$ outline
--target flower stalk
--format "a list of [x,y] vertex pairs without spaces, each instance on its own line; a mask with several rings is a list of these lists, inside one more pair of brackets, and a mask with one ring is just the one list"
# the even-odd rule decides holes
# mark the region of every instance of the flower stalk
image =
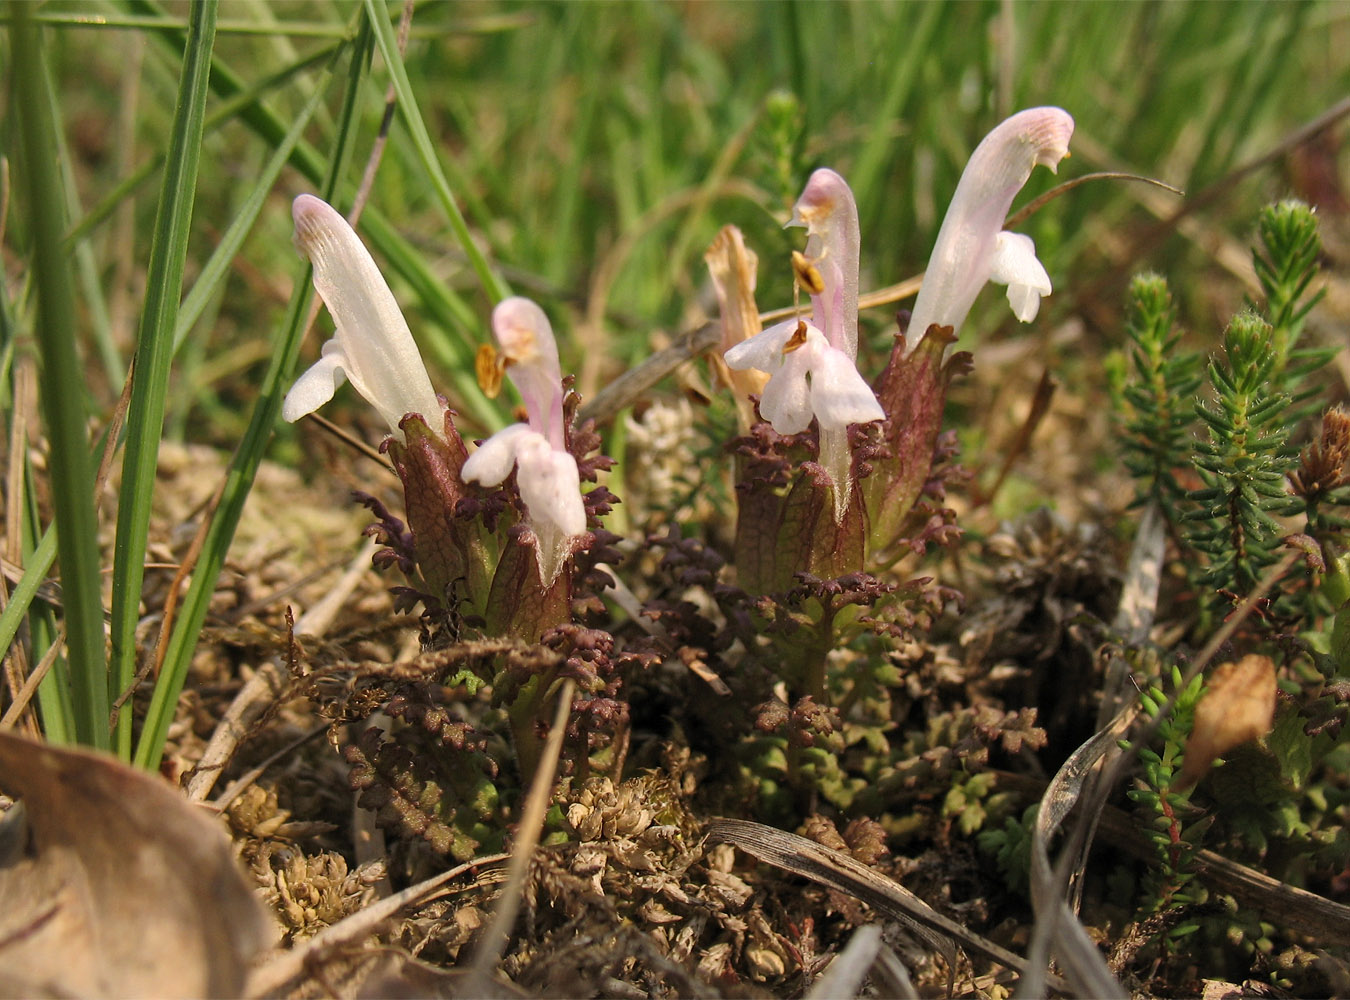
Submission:
[[[541,308],[525,298],[507,298],[494,309],[493,326],[499,348],[489,360],[499,382],[503,371],[518,388],[529,419],[496,433],[471,454],[433,387],[404,317],[370,253],[340,213],[313,195],[300,195],[293,205],[297,245],[313,263],[314,283],[334,319],[335,330],[316,363],[298,378],[283,402],[283,417],[291,422],[325,404],[345,379],[384,417],[392,433],[384,445],[404,485],[406,515],[411,529],[410,550],[388,557],[414,576],[428,613],[447,622],[461,618],[460,606],[490,634],[511,635],[531,641],[570,616],[570,581],[562,575],[570,554],[585,543],[587,518],[576,460],[568,451],[560,367],[552,330]],[[387,520],[375,528],[386,541],[402,538],[402,527]],[[487,496],[469,486],[500,487],[515,472],[514,489]],[[507,510],[516,493],[527,522],[519,525]]]
[[941,484],[932,474],[948,386],[953,378],[969,370],[971,356],[963,351],[946,358],[947,346],[955,341],[980,289],[989,281],[1005,284],[1010,305],[1019,320],[1029,323],[1037,314],[1041,297],[1051,293],[1051,283],[1029,237],[1002,230],[1013,199],[1039,163],[1053,170],[1067,154],[1074,120],[1060,108],[1042,107],[1018,112],[994,128],[975,149],[962,175],[938,235],[907,330],[899,333],[886,367],[876,382],[877,395],[888,416],[883,431],[883,447],[865,487],[870,549],[887,566],[913,548],[912,537],[924,522],[940,515]]

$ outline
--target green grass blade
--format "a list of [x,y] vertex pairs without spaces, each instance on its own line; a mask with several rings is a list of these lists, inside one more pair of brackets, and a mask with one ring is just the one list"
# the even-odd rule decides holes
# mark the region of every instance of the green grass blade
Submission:
[[[10,592],[7,603],[0,613],[0,655],[7,655],[26,616],[29,622],[29,649],[33,656],[29,662],[36,662],[50,645],[55,633],[54,615],[49,607],[34,608],[33,602],[40,584],[48,575],[56,559],[57,546],[54,526],[50,526],[36,546],[32,543],[40,529],[31,458],[25,457],[22,495],[14,500],[23,512],[19,532],[21,561],[27,568]],[[65,659],[58,659],[38,687],[37,702],[43,732],[51,743],[66,745],[75,742],[74,713],[70,695],[69,673]],[[6,283],[0,282],[0,355],[3,359],[3,398],[0,407],[11,416],[15,402],[13,388],[15,356],[17,352],[32,353],[31,337],[22,338],[25,342],[21,347]]]
[[906,10],[917,15],[918,23],[913,28],[908,47],[903,53],[897,54],[897,66],[893,69],[889,88],[878,106],[869,135],[850,174],[850,183],[860,204],[871,204],[881,180],[882,168],[894,151],[895,143],[890,131],[892,123],[900,117],[909,100],[918,79],[918,75],[945,13],[944,4],[929,3]]
[[399,111],[412,137],[423,166],[461,247],[478,277],[485,292],[494,304],[510,295],[510,290],[503,279],[493,270],[473,239],[440,163],[422,117],[398,50],[394,29],[384,5],[373,0],[365,0],[368,21],[373,26],[376,42],[390,74],[397,97]]
[[[51,669],[39,684],[37,699],[42,728],[47,740],[68,746],[77,742],[73,694],[68,659],[57,655]],[[21,549],[25,566],[40,565],[44,567],[33,582],[35,586],[49,573],[57,553],[56,525],[49,525],[39,538],[42,531],[35,476],[31,460],[26,460],[24,487]],[[28,609],[29,666],[35,666],[58,640],[57,618],[53,607],[44,601],[26,596],[22,604]]]
[[[312,292],[309,268],[297,284],[287,314],[285,332],[274,351],[248,427],[230,465],[221,498],[207,531],[197,566],[179,609],[179,616],[169,639],[164,663],[151,700],[134,758],[136,764],[150,771],[158,767],[177,704],[217,580],[267,445],[271,437],[297,360]],[[322,188],[324,197],[331,200],[339,177],[343,175],[349,157],[359,92],[369,53],[369,35],[364,29],[353,51],[331,166]]]
[[13,587],[8,602],[0,616],[0,650],[7,650],[13,642],[41,584],[46,578],[56,560],[57,550],[57,537],[55,527],[50,527],[42,536],[36,548],[26,561],[25,570]]
[[[178,314],[196,189],[217,7],[216,0],[203,0],[190,6],[189,29],[152,244],[128,410],[114,552],[111,631],[112,699],[133,684],[137,670],[136,628],[144,573],[144,560],[173,349],[173,333]],[[116,749],[120,756],[129,759],[132,745],[131,713],[122,712],[116,732]]]
[[[82,239],[71,245],[78,283],[93,343],[100,357],[107,380],[114,387],[114,392],[121,387],[126,373],[125,362],[113,339],[108,309],[94,252],[88,241]],[[75,160],[67,144],[61,120],[61,109],[54,80],[48,74],[47,89],[52,101],[51,113],[55,128],[59,169],[62,175],[61,181],[65,194],[67,216],[72,218],[82,213],[74,167]]]
[[107,682],[97,529],[83,398],[82,367],[77,353],[74,284],[60,235],[65,231],[65,213],[60,171],[52,168],[57,145],[40,35],[23,3],[11,7],[15,19],[10,27],[15,103],[24,162],[23,191],[32,220],[38,311],[37,340],[42,359],[40,378],[41,402],[51,448],[50,473],[59,544],[76,740],[105,750],[109,745]]
[[[163,16],[111,15],[100,13],[41,11],[33,17],[40,24],[47,25],[115,30],[168,29],[183,31],[188,25],[182,17]],[[218,20],[217,34],[328,38],[347,35],[344,29],[331,23],[297,20],[277,20],[261,23],[239,20]],[[8,23],[8,18],[0,17],[0,23]]]
[[[207,262],[180,308],[173,336],[173,351],[176,355],[195,323],[200,318],[211,298],[227,275],[232,262],[255,223],[281,171],[289,161],[292,153],[304,130],[321,104],[332,69],[332,65],[323,73],[309,100],[267,163]],[[344,44],[333,56],[334,64],[346,48]]]

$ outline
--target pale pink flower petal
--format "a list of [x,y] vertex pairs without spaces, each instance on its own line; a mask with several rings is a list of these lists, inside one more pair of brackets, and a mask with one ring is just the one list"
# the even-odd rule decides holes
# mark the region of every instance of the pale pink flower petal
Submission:
[[545,440],[525,424],[513,424],[497,432],[482,443],[473,454],[466,459],[461,469],[461,475],[465,482],[475,482],[490,487],[497,486],[507,478],[515,465],[523,436],[532,434],[541,440]]
[[564,538],[579,535],[586,531],[586,515],[580,487],[579,473],[575,459],[570,453],[555,451],[541,437],[534,436],[522,439],[517,458],[517,479],[522,497],[531,513],[532,524],[546,521],[555,526]]
[[860,243],[860,229],[855,199],[843,178],[833,170],[822,168],[813,172],[794,207],[794,215],[789,225],[804,226],[809,234],[804,257],[820,272],[825,289],[818,295],[812,295],[814,324],[822,331],[830,345],[842,351],[851,359],[856,357],[858,334],[858,282]]
[[442,410],[404,317],[367,249],[340,213],[317,197],[303,194],[294,201],[293,210],[297,246],[312,260],[314,284],[333,318],[336,329],[316,365],[298,379],[283,404],[283,416],[291,422],[330,400],[341,370],[359,392],[384,417],[394,434],[401,434],[398,424],[408,412],[423,415],[433,432],[443,436],[440,417]]
[[[855,200],[845,180],[833,170],[821,169],[814,171],[796,204],[790,224],[806,227],[808,234],[804,260],[818,274],[819,290],[812,290],[812,324],[790,319],[725,352],[725,362],[733,369],[755,368],[771,375],[761,395],[760,412],[778,434],[795,434],[808,428],[813,418],[819,422],[819,461],[832,481],[836,522],[842,520],[852,488],[848,425],[884,419],[885,414],[871,389],[857,371],[858,323],[859,222]],[[801,325],[805,325],[805,342],[784,353]]]
[[823,428],[840,429],[853,424],[866,423],[884,419],[885,414],[872,389],[858,372],[854,363],[844,352],[822,343],[814,353],[811,375],[811,408]]
[[520,394],[533,429],[546,436],[555,449],[564,448],[561,372],[555,337],[546,315],[536,302],[519,296],[504,299],[493,310],[492,323],[501,354],[507,363],[506,372]]
[[282,417],[288,422],[293,422],[316,410],[332,398],[337,387],[346,380],[345,373],[347,362],[336,340],[330,340],[324,344],[318,361],[298,377],[283,400]]
[[[1044,107],[1022,111],[1010,117],[989,133],[972,154],[960,180],[940,230],[912,314],[909,329],[917,341],[933,323],[960,329],[981,287],[991,278],[1002,227],[1012,201],[1037,164],[1054,170],[1067,152],[1073,129],[1073,118],[1060,108]],[[1020,316],[1034,313],[1030,294],[1037,286],[1026,282],[1026,288],[1009,289]]]
[[552,327],[542,309],[529,299],[514,297],[501,301],[493,312],[493,328],[506,373],[520,393],[529,422],[511,425],[488,438],[463,464],[464,480],[491,486],[501,483],[515,467],[518,487],[536,542],[535,552],[541,578],[546,587],[552,585],[562,570],[576,538],[586,532],[586,514],[576,459],[565,449],[560,365]]
[[812,332],[823,341],[823,334],[808,326],[808,344],[782,356],[782,363],[772,375],[761,397],[760,412],[777,433],[784,435],[800,433],[808,428],[813,416],[808,378],[814,356],[809,341]]
[[724,359],[729,367],[734,370],[754,369],[772,374],[781,367],[783,359],[783,349],[796,330],[798,320],[794,318],[779,323],[765,329],[758,334],[737,344],[725,352]]
[[1041,297],[1050,294],[1052,290],[1051,281],[1044,267],[1036,257],[1034,243],[1029,236],[1004,231],[998,234],[991,266],[990,280],[1007,286],[1007,296],[1013,312],[1021,322],[1031,322],[1037,314]]

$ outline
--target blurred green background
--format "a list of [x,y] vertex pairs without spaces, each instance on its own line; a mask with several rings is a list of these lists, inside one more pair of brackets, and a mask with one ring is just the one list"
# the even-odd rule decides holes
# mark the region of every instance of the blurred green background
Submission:
[[[853,184],[862,220],[864,290],[920,272],[961,168],[979,138],[1009,112],[1052,102],[1072,112],[1078,129],[1060,179],[1105,169],[1134,171],[1213,198],[1180,226],[1161,224],[1182,202],[1163,190],[1114,180],[1073,189],[1026,223],[1057,286],[1037,327],[1080,314],[1094,343],[1116,344],[1124,280],[1145,265],[1172,274],[1188,322],[1221,324],[1242,288],[1232,273],[1260,203],[1292,192],[1343,209],[1343,128],[1230,184],[1224,178],[1350,94],[1350,5],[1343,3],[891,3],[879,2],[515,3],[417,4],[406,54],[406,68],[450,183],[477,239],[515,291],[539,299],[560,329],[564,361],[588,394],[702,317],[712,302],[701,254],[723,223],[738,223],[760,256],[760,308],[788,305],[792,293],[786,255],[802,238],[779,227],[811,168],[829,164]],[[95,408],[114,400],[133,339],[158,177],[111,197],[119,183],[163,152],[180,67],[184,5],[51,2],[40,8],[77,197],[71,222],[96,209],[103,215],[77,250]],[[229,446],[245,424],[250,388],[264,363],[301,261],[289,245],[289,199],[314,185],[287,170],[232,271],[176,359],[167,433]],[[484,407],[465,368],[491,306],[454,240],[397,115],[370,201],[413,253],[394,261],[375,248],[443,389],[470,418]],[[285,122],[318,86],[316,60],[352,31],[359,5],[232,0],[221,7],[215,54]],[[229,108],[206,132],[187,282],[232,218],[273,144]],[[342,191],[354,192],[384,109],[387,75],[377,53],[362,93],[361,129]],[[965,333],[966,346],[1013,331],[1014,324],[992,291],[984,296]],[[330,144],[342,86],[334,77],[326,111],[305,135],[321,155]],[[11,213],[6,264],[11,283],[22,282],[23,213]],[[869,318],[873,346],[862,366],[879,369],[891,309]],[[1038,170],[1019,204],[1056,181]]]

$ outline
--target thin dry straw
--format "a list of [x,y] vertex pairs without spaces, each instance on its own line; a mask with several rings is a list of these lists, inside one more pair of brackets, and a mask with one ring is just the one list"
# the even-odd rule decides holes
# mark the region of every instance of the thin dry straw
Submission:
[[545,814],[551,799],[554,780],[575,690],[575,682],[569,678],[560,690],[555,717],[537,767],[513,843],[507,883],[500,897],[491,923],[480,941],[463,996],[486,996],[488,982],[505,949],[523,898],[525,879],[542,831]]

